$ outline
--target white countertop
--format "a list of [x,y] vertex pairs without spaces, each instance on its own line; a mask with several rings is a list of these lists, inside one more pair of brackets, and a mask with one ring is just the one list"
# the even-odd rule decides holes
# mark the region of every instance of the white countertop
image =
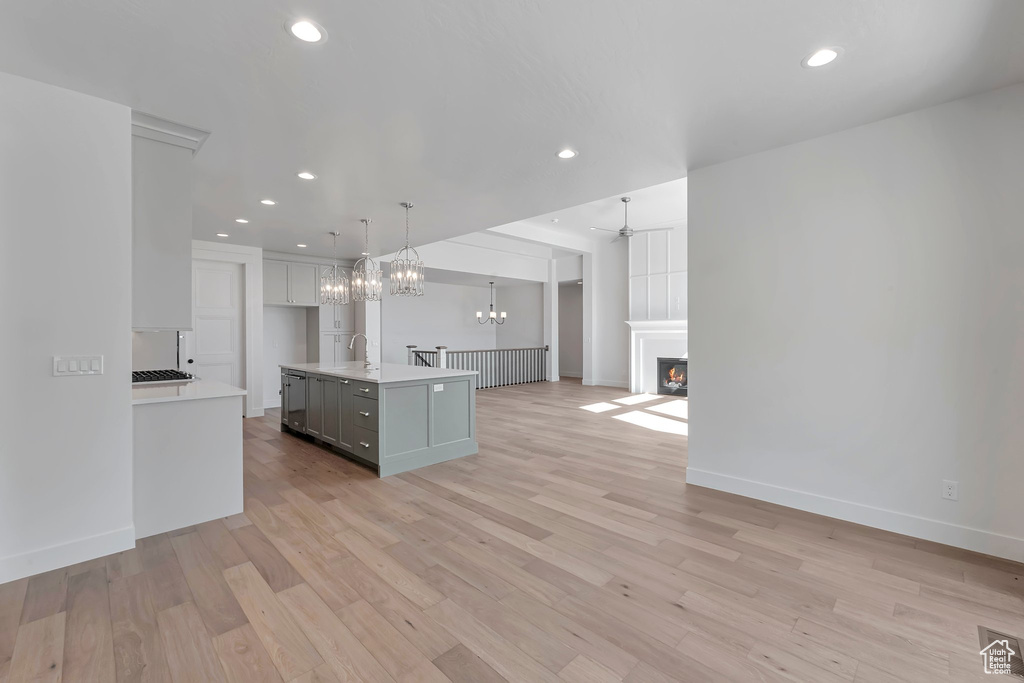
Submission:
[[389,363],[375,364],[371,370],[365,370],[363,361],[352,361],[328,366],[317,363],[293,364],[284,364],[279,367],[283,368],[362,381],[378,384],[419,380],[440,379],[451,377],[463,377],[477,374],[477,371],[435,368]]
[[200,379],[190,382],[171,384],[163,384],[151,386],[139,385],[132,386],[132,405],[178,401],[209,399],[245,395],[247,390],[216,381]]

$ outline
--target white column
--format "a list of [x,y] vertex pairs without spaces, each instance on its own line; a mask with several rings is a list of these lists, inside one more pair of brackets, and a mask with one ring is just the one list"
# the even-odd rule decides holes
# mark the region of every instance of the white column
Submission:
[[558,290],[557,261],[549,258],[548,265],[548,279],[543,288],[544,324],[544,342],[548,347],[546,363],[546,373],[548,381],[559,381],[558,356],[559,352],[558,331]]
[[593,266],[593,253],[586,252],[582,254],[583,286],[583,351],[582,384],[589,385],[594,385],[594,344],[593,340],[594,330]]

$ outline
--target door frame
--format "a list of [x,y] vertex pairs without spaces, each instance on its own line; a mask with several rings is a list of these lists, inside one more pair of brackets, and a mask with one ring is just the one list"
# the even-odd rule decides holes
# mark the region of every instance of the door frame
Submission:
[[259,417],[264,415],[263,400],[263,270],[262,266],[263,254],[261,248],[196,240],[192,240],[192,258],[205,260],[239,264],[243,266],[245,344],[244,373],[246,380],[245,417]]

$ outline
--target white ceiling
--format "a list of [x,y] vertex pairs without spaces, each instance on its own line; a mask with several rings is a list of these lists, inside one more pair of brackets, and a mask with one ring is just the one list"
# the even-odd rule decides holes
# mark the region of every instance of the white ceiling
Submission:
[[527,219],[516,223],[548,228],[598,240],[611,240],[616,236],[607,232],[590,230],[591,226],[616,231],[622,227],[624,219],[622,197],[629,196],[629,226],[635,229],[671,227],[678,233],[685,233],[687,225],[687,179],[683,178],[650,187],[623,193]]
[[[172,2],[5,0],[0,28],[0,70],[78,90],[213,133],[196,159],[194,236],[205,239],[226,230],[231,241],[291,252],[297,242],[310,244],[307,254],[330,255],[329,229],[342,229],[342,254],[352,259],[361,251],[359,216],[374,217],[374,253],[393,251],[403,240],[401,200],[413,201],[413,242],[424,244],[593,201],[631,187],[647,187],[683,177],[693,168],[1024,80],[1024,3],[1017,0],[728,0],[559,0],[423,0],[419,2],[338,2],[331,0],[176,0]],[[287,20],[304,14],[325,26],[330,40],[316,47],[298,42],[283,29]],[[824,44],[842,48],[841,58],[820,70],[801,69],[800,59]],[[561,162],[554,154],[565,145],[580,150],[579,158]],[[308,169],[320,174],[317,181],[301,182],[294,173]],[[281,202],[271,209],[258,203],[264,196]],[[251,219],[246,227],[232,222],[238,215]]]

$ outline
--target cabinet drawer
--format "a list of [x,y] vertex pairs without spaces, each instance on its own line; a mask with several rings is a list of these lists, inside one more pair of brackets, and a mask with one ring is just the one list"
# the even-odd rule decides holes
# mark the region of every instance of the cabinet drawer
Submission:
[[378,432],[378,401],[373,399],[360,396],[354,396],[352,406],[352,425],[370,430],[374,432]]
[[374,399],[378,399],[378,384],[352,380],[350,384],[353,397],[354,396]]
[[361,427],[353,427],[351,431],[351,449],[354,454],[363,459],[376,464],[379,464],[378,453],[378,433]]

